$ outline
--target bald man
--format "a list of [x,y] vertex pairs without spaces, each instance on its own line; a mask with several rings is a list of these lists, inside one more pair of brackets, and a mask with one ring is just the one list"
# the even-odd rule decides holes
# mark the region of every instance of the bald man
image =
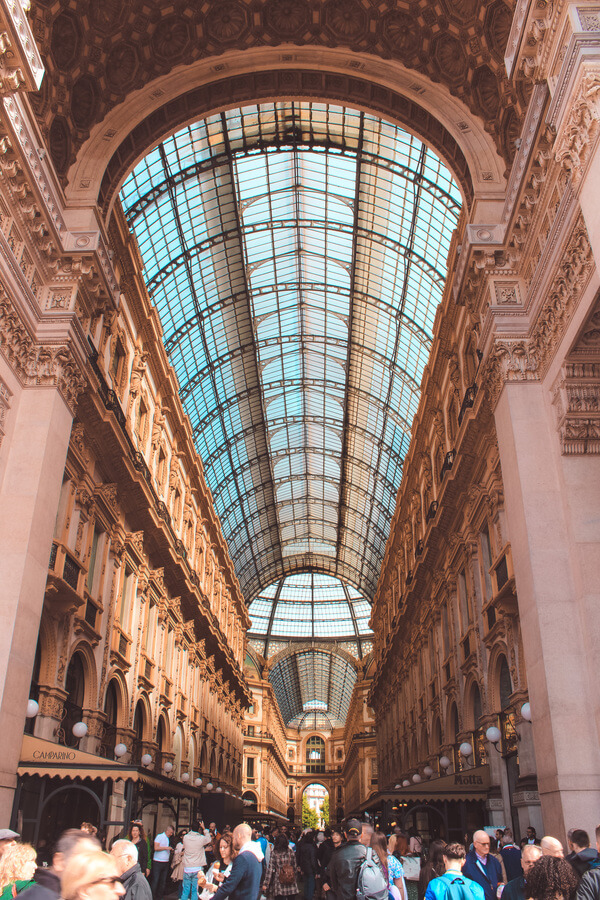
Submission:
[[484,830],[474,832],[473,839],[473,849],[467,853],[465,863],[462,870],[464,875],[477,883],[483,888],[486,900],[496,900],[498,884],[503,882],[502,866],[495,857],[490,855],[490,837]]
[[525,900],[525,889],[527,874],[538,859],[542,858],[543,852],[541,846],[535,845],[527,845],[523,848],[521,862],[523,874],[508,882],[501,896],[507,900]]
[[249,825],[245,823],[236,826],[233,832],[233,846],[239,852],[233,862],[231,872],[213,896],[213,900],[224,900],[229,897],[233,900],[256,900],[259,896],[262,877],[262,861],[263,855],[259,844],[252,841],[252,831]]
[[544,836],[541,840],[540,845],[544,856],[550,856],[560,858],[564,858],[564,848],[560,841],[551,836]]

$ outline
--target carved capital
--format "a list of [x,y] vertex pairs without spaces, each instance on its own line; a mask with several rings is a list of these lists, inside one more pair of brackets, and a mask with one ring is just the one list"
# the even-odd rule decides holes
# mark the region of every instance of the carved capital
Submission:
[[499,398],[503,387],[506,382],[522,381],[539,381],[539,358],[536,345],[530,340],[526,338],[506,339],[502,338],[495,341],[489,360],[484,380],[491,404],[495,406]]
[[78,398],[86,386],[86,380],[71,347],[67,344],[58,344],[36,343],[22,321],[4,288],[0,284],[0,350],[24,386],[56,386],[70,409],[74,414]]

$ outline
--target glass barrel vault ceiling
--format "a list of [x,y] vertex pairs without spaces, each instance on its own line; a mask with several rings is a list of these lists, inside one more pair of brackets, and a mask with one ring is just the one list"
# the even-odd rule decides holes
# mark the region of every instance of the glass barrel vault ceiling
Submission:
[[187,127],[152,150],[127,179],[120,193],[125,213],[140,246],[149,293],[160,314],[167,352],[178,376],[181,395],[243,591],[248,600],[288,573],[319,570],[337,576],[371,601],[376,585],[431,340],[435,313],[442,294],[449,243],[460,212],[460,193],[444,164],[418,140],[396,126],[358,111],[325,104],[280,102],[227,111]]
[[284,657],[275,664],[269,675],[284,721],[289,727],[306,728],[333,728],[343,725],[346,719],[353,689],[356,679],[356,671],[351,663],[338,654],[313,649],[297,651]]

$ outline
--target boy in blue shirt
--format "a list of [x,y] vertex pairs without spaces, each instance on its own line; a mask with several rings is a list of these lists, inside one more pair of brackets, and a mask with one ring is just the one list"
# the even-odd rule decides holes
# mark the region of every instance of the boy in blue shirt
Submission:
[[456,843],[451,843],[446,846],[443,855],[443,859],[446,871],[442,876],[433,879],[427,887],[424,900],[485,900],[484,890],[480,885],[461,874],[466,858],[466,851],[463,845]]

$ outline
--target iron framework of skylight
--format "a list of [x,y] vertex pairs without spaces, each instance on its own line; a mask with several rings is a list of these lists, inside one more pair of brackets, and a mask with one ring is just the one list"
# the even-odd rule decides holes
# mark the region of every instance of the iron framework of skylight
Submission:
[[356,681],[356,670],[348,660],[338,654],[318,649],[295,650],[279,660],[271,670],[269,675],[285,724],[291,727],[313,727],[317,721],[336,727],[343,725],[347,715],[354,685]]
[[370,605],[355,588],[332,576],[311,572],[288,575],[262,590],[249,606],[251,624],[249,633],[252,638],[264,640],[260,653],[267,658],[270,640],[288,639],[319,642],[334,640],[356,640],[359,658],[363,656],[362,639],[371,637],[372,633],[369,627]]
[[127,179],[121,193],[123,208],[140,246],[148,289],[160,315],[167,352],[178,376],[181,394],[241,585],[248,600],[286,573],[318,570],[336,575],[372,600],[419,398],[420,379],[429,355],[435,313],[443,292],[447,251],[460,211],[460,194],[448,171],[431,150],[400,128],[358,111],[325,104],[281,102],[228,111],[187,127],[152,150]]

